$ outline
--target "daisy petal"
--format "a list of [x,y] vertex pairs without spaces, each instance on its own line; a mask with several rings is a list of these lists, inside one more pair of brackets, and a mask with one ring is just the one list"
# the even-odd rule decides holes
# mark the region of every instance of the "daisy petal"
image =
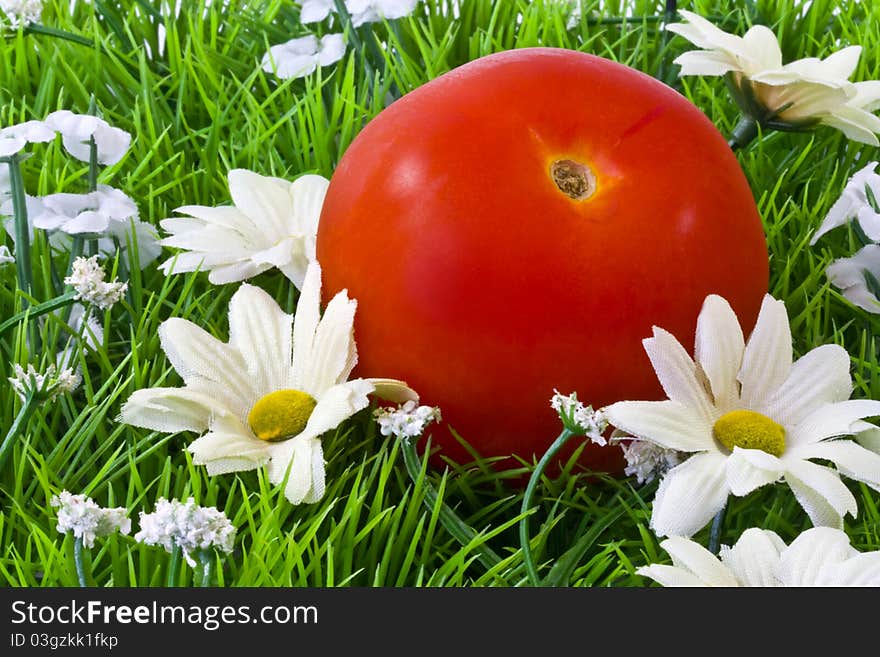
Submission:
[[210,432],[192,442],[186,449],[193,454],[193,463],[206,466],[207,472],[211,476],[233,472],[253,470],[267,463],[270,457],[272,443],[259,440],[252,436],[247,428],[234,416],[229,415],[216,419],[212,424]]
[[705,548],[691,540],[678,536],[673,536],[661,542],[661,546],[671,556],[674,566],[691,572],[708,585],[724,587],[736,587],[738,583],[728,568],[721,563],[718,558]]
[[787,546],[775,532],[756,528],[749,528],[743,533],[733,547],[722,546],[720,553],[722,562],[730,569],[741,584],[750,587],[775,587],[780,585],[776,575],[781,553]]
[[821,441],[829,438],[851,434],[853,423],[868,417],[880,416],[880,401],[868,400],[849,400],[823,406],[816,409],[799,423],[789,429],[786,441],[789,447],[798,447]]
[[208,388],[235,413],[241,415],[240,410],[241,402],[252,403],[255,399],[255,393],[247,373],[247,367],[240,353],[225,343],[221,342],[193,323],[179,318],[171,318],[162,323],[159,328],[159,334],[162,347],[172,365],[188,385],[199,384]]
[[304,435],[316,437],[339,426],[342,422],[369,405],[369,396],[374,390],[373,385],[364,379],[355,379],[350,381],[336,385],[328,389],[322,394],[303,431]]
[[269,479],[274,484],[280,484],[287,478],[285,489],[285,497],[293,504],[317,501],[323,493],[324,485],[324,468],[321,441],[309,438],[296,437],[290,440],[273,445],[272,455],[268,468]]
[[658,402],[652,401],[644,402],[632,401],[618,402],[604,409],[605,416],[611,424],[632,436],[655,443],[665,448],[688,452],[697,452],[709,450],[717,450],[712,434],[712,427],[705,418],[693,410],[675,401],[667,400]]
[[844,532],[825,527],[816,527],[800,534],[781,555],[778,573],[780,579],[785,586],[818,586],[824,571],[831,565],[842,562],[858,553],[852,548],[848,537]]
[[706,526],[711,520],[725,505],[730,492],[726,482],[726,457],[718,452],[698,454],[691,457],[668,472],[661,482],[654,499],[651,527],[658,536],[690,536]]
[[315,335],[320,319],[321,272],[319,263],[315,262],[308,267],[295,312],[293,329],[292,358],[292,376],[291,387],[304,390],[304,382],[309,359],[312,352]]
[[650,578],[665,587],[705,587],[708,585],[693,574],[682,569],[667,565],[652,564],[652,565],[641,567],[636,571],[638,575]]
[[792,456],[803,459],[817,458],[831,461],[840,473],[852,479],[863,482],[876,490],[880,491],[880,455],[868,450],[854,441],[846,440],[831,440],[806,445],[792,450]]
[[818,407],[828,404],[848,400],[852,392],[852,384],[850,374],[850,358],[846,350],[838,345],[828,344],[814,349],[795,362],[787,379],[763,408],[768,416],[784,426],[796,425]]
[[199,432],[207,430],[212,414],[228,412],[213,397],[183,388],[149,388],[135,391],[124,404],[120,412],[119,421],[135,426],[162,432],[194,431]]
[[734,447],[733,451],[727,460],[727,483],[733,495],[738,496],[745,496],[760,487],[779,481],[785,472],[785,465],[775,456],[759,450]]
[[711,295],[706,298],[698,318],[695,343],[695,359],[709,380],[716,407],[723,412],[730,410],[739,399],[739,387],[737,375],[741,366],[744,352],[744,338],[737,316],[727,301],[718,295]]
[[301,388],[318,399],[325,390],[336,384],[346,380],[357,361],[357,355],[353,332],[353,325],[357,302],[349,299],[344,289],[330,301],[316,329],[311,350],[307,358],[307,365],[302,372]]
[[745,348],[742,368],[739,375],[739,379],[742,385],[741,398],[743,406],[747,408],[760,408],[788,378],[792,364],[792,341],[788,319],[783,302],[766,295],[763,301],[756,324]]
[[280,390],[287,387],[287,379],[291,361],[292,316],[282,311],[273,298],[260,288],[244,283],[233,296],[229,304],[229,324],[230,342],[241,354],[250,374],[254,377],[253,385],[260,390]]
[[821,585],[837,587],[880,587],[880,551],[875,551],[870,553],[854,555],[845,561],[825,568],[821,582]]
[[826,526],[842,528],[844,514],[856,515],[858,510],[856,499],[833,469],[802,460],[792,459],[786,463],[788,469],[785,479],[815,526]]
[[643,344],[664,390],[669,398],[697,411],[709,422],[714,420],[710,401],[702,384],[698,378],[696,365],[676,338],[666,331],[654,326],[653,338],[643,340]]
[[419,402],[419,395],[404,382],[396,379],[370,378],[364,379],[374,386],[374,395],[379,398],[400,404],[410,401]]

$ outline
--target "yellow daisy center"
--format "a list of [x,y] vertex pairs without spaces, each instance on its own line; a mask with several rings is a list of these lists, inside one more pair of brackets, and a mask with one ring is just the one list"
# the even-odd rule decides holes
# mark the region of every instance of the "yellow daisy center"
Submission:
[[781,456],[785,448],[785,431],[784,427],[763,414],[754,411],[742,409],[729,412],[720,417],[713,426],[713,435],[723,446],[732,451],[735,446],[746,449],[757,449],[776,456]]
[[285,389],[272,392],[259,399],[248,414],[248,422],[253,432],[258,438],[268,441],[281,441],[301,433],[305,427],[312,412],[318,403],[310,394],[294,389]]

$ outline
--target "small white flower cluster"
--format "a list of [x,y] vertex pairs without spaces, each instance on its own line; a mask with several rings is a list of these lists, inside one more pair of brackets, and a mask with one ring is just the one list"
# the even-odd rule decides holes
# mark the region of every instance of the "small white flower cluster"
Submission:
[[262,59],[261,66],[266,73],[274,73],[279,79],[300,78],[309,75],[319,67],[327,66],[340,60],[345,55],[346,47],[343,34],[326,34],[319,39],[313,35],[295,38],[284,43],[272,46]]
[[71,275],[64,279],[65,284],[72,286],[77,293],[75,298],[96,306],[103,310],[109,308],[121,299],[127,288],[127,283],[117,281],[109,282],[104,282],[105,272],[98,262],[98,256],[92,256],[88,258],[80,257],[75,260],[72,266]]
[[662,447],[649,441],[632,439],[628,442],[621,442],[620,446],[627,464],[624,471],[626,475],[631,476],[635,475],[638,484],[646,484],[663,475],[671,469],[682,462],[683,456],[680,452]]
[[874,161],[855,173],[846,184],[841,196],[832,206],[810,242],[814,245],[825,233],[854,220],[865,239],[875,243],[866,244],[852,256],[837,259],[826,268],[826,274],[833,285],[841,290],[844,297],[857,306],[871,313],[880,314],[880,214],[873,204],[880,202],[880,174],[876,173],[878,162]]
[[224,513],[213,507],[202,507],[197,505],[192,497],[185,502],[160,498],[153,513],[140,512],[140,529],[134,537],[136,541],[149,545],[159,545],[171,553],[175,547],[179,547],[189,565],[194,566],[196,562],[192,555],[194,551],[205,550],[213,547],[225,553],[232,553],[236,530]]
[[50,502],[52,506],[58,508],[57,521],[57,532],[62,533],[72,532],[74,537],[82,540],[83,545],[88,548],[92,547],[96,538],[107,536],[117,531],[124,535],[131,532],[131,521],[127,516],[127,511],[124,507],[110,508],[102,508],[90,498],[82,494],[75,495],[65,490],[57,495],[53,496]]
[[17,28],[21,25],[26,25],[36,22],[40,20],[43,8],[43,4],[41,0],[0,0],[0,8],[12,28]]
[[558,413],[563,424],[568,430],[577,435],[584,435],[594,443],[603,446],[607,445],[607,441],[603,434],[607,428],[608,424],[601,410],[596,411],[590,406],[586,406],[578,400],[575,392],[568,395],[562,395],[558,390],[554,390],[554,394],[550,401],[550,406]]
[[422,405],[418,406],[416,401],[410,400],[397,408],[390,407],[378,408],[374,411],[374,417],[380,428],[380,433],[385,436],[393,436],[405,440],[421,436],[428,424],[441,421],[441,413],[439,408]]
[[81,381],[80,375],[71,368],[58,370],[55,365],[49,365],[44,373],[40,372],[30,363],[25,371],[19,364],[14,364],[14,376],[8,379],[12,387],[23,401],[31,394],[40,400],[49,401],[62,394],[69,393],[76,389]]

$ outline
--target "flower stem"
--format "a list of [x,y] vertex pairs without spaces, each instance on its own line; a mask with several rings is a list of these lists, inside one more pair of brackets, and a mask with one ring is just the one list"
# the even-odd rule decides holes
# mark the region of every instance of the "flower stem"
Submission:
[[[25,190],[20,164],[21,158],[18,153],[2,160],[9,165],[9,178],[12,196],[15,236],[15,257],[19,287],[23,291],[30,294],[32,290],[32,280],[33,276],[30,253],[30,239]],[[26,299],[22,304],[27,305]]]
[[199,587],[210,587],[211,585],[212,574],[214,561],[213,556],[208,550],[201,550],[198,554],[198,558],[200,565],[200,578]]
[[716,514],[713,520],[710,532],[710,536],[708,549],[713,554],[717,555],[720,549],[720,542],[726,508],[725,506]]
[[12,450],[16,437],[22,432],[31,416],[38,406],[36,402],[36,395],[31,392],[25,398],[17,416],[15,418],[0,447],[0,474],[4,470],[6,462]]
[[74,544],[74,560],[78,579],[80,587],[87,587],[88,585],[84,560],[84,549],[83,542],[81,537],[76,537]]
[[[441,502],[439,514],[440,521],[453,537],[457,539],[460,544],[465,547],[480,540],[476,531],[466,523],[451,509],[446,504]],[[401,440],[400,442],[406,468],[413,483],[417,485],[422,474],[421,463],[414,444],[413,440]],[[495,567],[502,561],[501,557],[484,543],[481,547],[481,552],[477,555],[480,562],[488,569]],[[429,511],[433,511],[437,505],[439,497],[437,493],[425,477],[421,480],[425,491],[424,502]]]
[[732,150],[742,149],[749,145],[758,135],[758,124],[754,119],[748,116],[743,116],[735,127],[731,134],[728,144]]
[[538,462],[528,482],[523,498],[521,510],[522,517],[519,522],[519,531],[524,563],[528,577],[532,586],[540,586],[541,584],[531,551],[528,522],[529,518],[526,514],[530,511],[532,497],[539,481],[549,463],[566,443],[575,434],[565,428],[551,445]]
[[176,587],[178,582],[181,558],[181,546],[175,545],[171,552],[167,575],[167,587]]

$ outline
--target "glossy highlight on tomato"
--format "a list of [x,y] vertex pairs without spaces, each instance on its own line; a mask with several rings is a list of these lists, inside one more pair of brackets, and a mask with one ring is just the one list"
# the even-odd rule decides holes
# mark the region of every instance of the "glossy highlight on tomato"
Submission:
[[[673,89],[633,69],[596,56],[562,49],[534,48],[498,53],[466,64],[405,95],[372,120],[350,145],[333,175],[319,223],[316,253],[324,271],[325,296],[344,288],[359,302],[354,327],[360,357],[358,375],[404,378],[420,395],[423,403],[440,406],[445,421],[483,456],[540,457],[562,428],[549,402],[555,389],[598,407],[623,399],[665,399],[642,345],[656,324],[686,343],[693,340],[697,316],[705,296],[714,292],[729,300],[744,326],[752,325],[768,285],[767,245],[756,206],[740,165],[721,134],[701,111]],[[588,446],[581,461],[592,469],[619,472],[623,465],[619,448]],[[431,431],[440,456],[462,463],[473,459],[444,425]]]

